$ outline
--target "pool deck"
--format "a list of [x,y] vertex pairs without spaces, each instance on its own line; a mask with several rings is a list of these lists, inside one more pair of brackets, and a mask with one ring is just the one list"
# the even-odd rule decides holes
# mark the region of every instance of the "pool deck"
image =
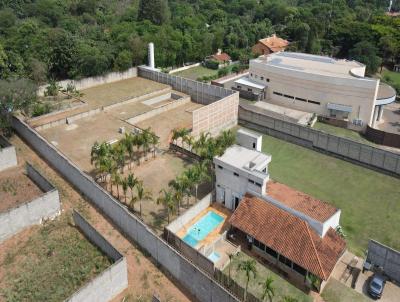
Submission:
[[202,240],[193,248],[197,249],[197,250],[204,246],[208,245],[212,243],[224,232],[228,229],[228,220],[232,213],[224,207],[215,203],[209,207],[202,211],[186,224],[175,234],[182,239],[187,233],[188,229],[210,211],[212,211],[224,218],[223,222],[220,224],[213,230]]

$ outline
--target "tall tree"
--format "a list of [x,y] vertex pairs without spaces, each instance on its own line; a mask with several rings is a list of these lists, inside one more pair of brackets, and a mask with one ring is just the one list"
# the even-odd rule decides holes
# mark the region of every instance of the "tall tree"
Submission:
[[272,300],[275,294],[275,290],[273,284],[272,286],[274,279],[270,276],[266,278],[266,279],[262,284],[262,298],[264,302],[268,299],[266,298],[268,298],[270,302],[272,302]]
[[139,8],[138,15],[139,20],[148,20],[155,24],[160,25],[168,21],[170,13],[169,15],[168,0],[140,0],[139,4]]
[[350,50],[349,55],[350,58],[358,61],[365,64],[366,66],[366,70],[367,74],[374,74],[378,69],[382,61],[382,59],[381,58],[377,56],[377,50],[375,46],[371,43],[367,41],[362,41],[358,43]]
[[251,277],[255,278],[257,274],[256,264],[255,260],[251,259],[252,260],[244,260],[239,263],[237,269],[240,271],[244,272],[246,275],[246,283],[244,295],[244,301],[246,301],[248,289],[248,285]]

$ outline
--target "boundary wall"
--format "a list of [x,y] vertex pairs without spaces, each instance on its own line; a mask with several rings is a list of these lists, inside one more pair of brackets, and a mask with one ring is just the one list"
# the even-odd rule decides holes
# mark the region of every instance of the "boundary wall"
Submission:
[[143,66],[138,68],[138,76],[169,85],[175,90],[190,95],[194,102],[205,105],[205,106],[192,112],[192,134],[196,136],[203,132],[210,132],[213,134],[225,128],[237,125],[238,117],[239,93],[233,91],[228,89],[187,79],[149,69]]
[[[123,72],[113,72],[100,76],[85,78],[78,80],[70,80],[70,79],[58,82],[62,89],[66,89],[68,84],[71,83],[75,86],[77,90],[81,90],[100,85],[114,82],[130,78],[137,76],[137,67],[133,67]],[[39,87],[37,94],[42,97],[48,85],[44,85]]]
[[174,69],[170,71],[169,70],[169,74],[171,74],[182,71],[187,70],[194,67],[197,67],[201,65],[201,63],[197,63],[189,65]]
[[15,117],[12,121],[13,128],[24,140],[32,146],[34,150],[51,164],[59,173],[82,193],[112,221],[129,239],[134,241],[152,256],[152,258],[174,277],[178,282],[200,301],[208,302],[229,302],[238,301],[236,297],[224,288],[211,276],[203,271],[159,237],[146,225],[131,213],[125,206],[120,203],[90,177],[84,173],[74,164],[59,151],[48,143],[42,136],[24,122]]
[[303,126],[264,115],[250,105],[245,105],[241,104],[239,107],[239,120],[242,125],[278,138],[306,147],[322,152],[328,153],[369,168],[374,169],[378,169],[396,177],[400,177],[400,154],[398,154],[344,138],[329,134]]
[[0,171],[2,171],[12,167],[17,166],[17,159],[15,147],[10,144],[4,137],[0,136]]
[[395,250],[374,240],[371,239],[368,244],[368,252],[366,261],[375,265],[382,267],[385,274],[391,279],[396,281],[400,283],[400,251]]
[[45,192],[45,193],[38,197],[21,205],[10,209],[0,214],[0,242],[19,232],[26,227],[36,224],[40,224],[43,219],[52,219],[61,213],[61,209],[58,190],[33,167],[28,162],[26,165],[26,170],[29,178],[31,178],[34,183]]
[[393,147],[400,148],[400,134],[387,132],[374,128],[371,127],[367,125],[365,136],[371,141],[375,143]]
[[117,295],[128,287],[128,276],[127,261],[125,257],[116,249],[92,226],[77,212],[74,209],[73,213],[73,217],[75,224],[91,242],[110,258],[112,259],[114,263],[99,275],[81,288],[65,301],[72,302],[106,302],[112,300]]

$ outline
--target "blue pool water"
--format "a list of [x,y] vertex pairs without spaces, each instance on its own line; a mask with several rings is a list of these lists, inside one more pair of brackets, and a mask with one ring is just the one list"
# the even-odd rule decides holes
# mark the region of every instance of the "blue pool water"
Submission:
[[183,239],[186,243],[193,247],[197,245],[198,242],[202,240],[221,223],[224,219],[223,217],[212,211],[210,211],[205,215],[198,221],[190,227],[187,233]]
[[214,261],[214,263],[218,261],[220,257],[219,253],[215,252],[211,253],[208,257],[208,259],[210,259],[213,263]]

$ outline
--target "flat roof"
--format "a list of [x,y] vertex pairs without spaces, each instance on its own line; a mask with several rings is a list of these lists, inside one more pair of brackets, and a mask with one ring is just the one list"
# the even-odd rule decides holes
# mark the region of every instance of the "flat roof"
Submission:
[[356,61],[331,58],[332,57],[314,55],[301,53],[287,52],[279,52],[260,57],[250,61],[252,62],[289,69],[311,73],[326,75],[355,78],[351,73],[351,70],[355,68],[362,68],[366,66]]
[[233,145],[227,149],[223,155],[215,158],[233,167],[247,171],[251,171],[256,170],[261,165],[271,162],[271,156],[258,151],[249,149],[238,145]]
[[257,139],[263,136],[262,135],[262,134],[257,133],[253,131],[245,129],[246,128],[240,128],[238,131],[238,133],[241,133],[246,135]]
[[259,89],[263,89],[267,86],[251,81],[248,77],[243,77],[235,81],[236,84],[239,84],[255,88]]

